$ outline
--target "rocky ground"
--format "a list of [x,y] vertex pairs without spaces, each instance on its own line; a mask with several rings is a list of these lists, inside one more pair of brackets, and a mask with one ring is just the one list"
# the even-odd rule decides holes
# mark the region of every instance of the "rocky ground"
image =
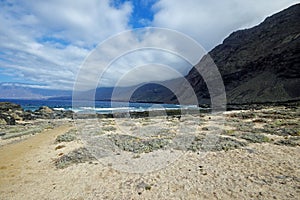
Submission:
[[269,107],[258,110],[230,111],[225,113],[176,116],[158,116],[135,118],[61,119],[16,120],[16,125],[1,124],[0,157],[0,199],[182,199],[296,199],[300,194],[300,173],[299,169],[300,161],[300,108],[296,106],[282,106],[278,107]]
[[19,125],[21,123],[20,122],[33,120],[38,119],[57,119],[72,118],[74,113],[71,111],[65,111],[55,110],[51,109],[46,106],[41,106],[38,110],[34,111],[26,110],[26,111],[19,105],[13,103],[5,102],[0,102],[0,125],[16,125],[18,121]]

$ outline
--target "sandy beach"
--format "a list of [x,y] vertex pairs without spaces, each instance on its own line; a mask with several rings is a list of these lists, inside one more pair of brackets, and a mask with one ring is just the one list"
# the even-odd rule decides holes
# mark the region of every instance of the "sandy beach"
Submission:
[[[82,124],[75,120],[45,120],[45,123],[52,123],[52,127],[47,127],[40,133],[29,136],[5,139],[1,138],[0,157],[0,199],[297,199],[300,195],[300,161],[299,108],[276,107],[259,110],[237,111],[226,112],[218,115],[207,114],[183,116],[179,118],[173,117],[160,117],[125,119],[97,119],[97,127],[88,126],[90,120],[83,120]],[[110,141],[113,146],[106,142],[105,152],[106,156],[90,153],[94,148],[89,148],[88,145],[96,145],[83,135],[97,135],[92,139],[102,146],[101,141]],[[218,138],[214,144],[205,144],[203,139],[216,133]],[[155,158],[165,158],[168,162],[162,162],[149,168],[153,160],[148,159]],[[191,140],[184,140],[177,135],[183,132],[195,137]],[[136,163],[122,163],[121,159],[127,156],[128,160]],[[149,167],[145,171],[141,170],[144,165]],[[140,135],[136,134],[146,131],[147,135]],[[225,119],[222,124],[218,123],[221,119]],[[82,135],[82,129],[87,133]],[[177,140],[181,144],[174,144]]]

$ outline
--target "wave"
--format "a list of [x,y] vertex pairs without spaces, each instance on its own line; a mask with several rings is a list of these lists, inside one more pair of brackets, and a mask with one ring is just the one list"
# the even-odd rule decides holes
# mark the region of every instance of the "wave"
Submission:
[[53,110],[60,111],[66,111],[68,109],[62,108],[53,108]]
[[104,108],[90,107],[84,107],[72,108],[71,110],[75,112],[76,113],[101,113],[108,113],[127,112],[133,112],[156,111],[174,110],[189,109],[199,109],[199,107],[195,106],[177,106],[175,107],[111,107]]

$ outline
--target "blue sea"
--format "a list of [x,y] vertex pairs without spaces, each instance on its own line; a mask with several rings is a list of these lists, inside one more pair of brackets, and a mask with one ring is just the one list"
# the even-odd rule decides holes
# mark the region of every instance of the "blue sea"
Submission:
[[[38,109],[42,106],[47,106],[55,110],[72,110],[75,112],[80,112],[95,111],[102,114],[115,112],[118,111],[140,111],[153,110],[157,110],[164,109],[162,110],[175,109],[180,109],[183,107],[179,105],[169,104],[162,104],[140,103],[116,102],[105,101],[85,102],[76,102],[76,107],[71,106],[73,105],[71,100],[31,100],[9,99],[0,99],[0,102],[10,102],[18,104],[25,110],[29,110],[34,111]],[[194,107],[196,106],[191,106]]]

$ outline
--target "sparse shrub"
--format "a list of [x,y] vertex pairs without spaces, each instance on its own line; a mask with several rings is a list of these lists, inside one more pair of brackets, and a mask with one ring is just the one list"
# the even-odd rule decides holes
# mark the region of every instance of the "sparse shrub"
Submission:
[[61,158],[56,159],[54,163],[56,167],[56,168],[61,169],[65,168],[71,165],[72,164],[82,163],[89,162],[95,160],[95,158],[87,149],[82,147],[82,148],[77,149],[67,154],[60,157]]
[[275,145],[281,145],[294,147],[296,146],[300,146],[300,137],[288,137],[285,139],[279,140],[274,142]]
[[203,136],[199,136],[201,137],[196,137],[194,141],[192,143],[187,149],[194,152],[199,151],[205,151],[203,152],[212,151],[222,151],[222,150],[226,151],[236,149],[241,147],[246,146],[246,143],[238,141],[234,139],[227,137],[221,137],[219,136],[211,141],[208,138],[208,140]]
[[76,140],[76,136],[74,135],[73,130],[69,131],[68,132],[58,136],[57,137],[55,141],[55,143],[68,142],[70,142]]
[[102,130],[105,131],[113,131],[117,130],[116,127],[112,126],[106,126],[102,127]]
[[235,132],[235,130],[225,130],[225,134],[228,135],[232,136],[236,135]]
[[261,143],[268,142],[271,140],[266,136],[261,134],[255,133],[245,133],[241,135],[241,138],[253,143]]
[[2,135],[2,139],[8,139],[12,138],[19,137],[32,134],[33,135],[35,134],[43,131],[43,128],[39,127],[37,128],[31,128],[27,130],[20,130],[22,131],[15,130],[18,132],[13,133],[9,133],[3,136]]
[[160,138],[150,139],[143,139],[136,137],[135,137],[128,135],[112,135],[111,137],[115,144],[122,150],[137,153],[148,153],[159,149],[163,149],[165,147],[169,144],[168,140]]

